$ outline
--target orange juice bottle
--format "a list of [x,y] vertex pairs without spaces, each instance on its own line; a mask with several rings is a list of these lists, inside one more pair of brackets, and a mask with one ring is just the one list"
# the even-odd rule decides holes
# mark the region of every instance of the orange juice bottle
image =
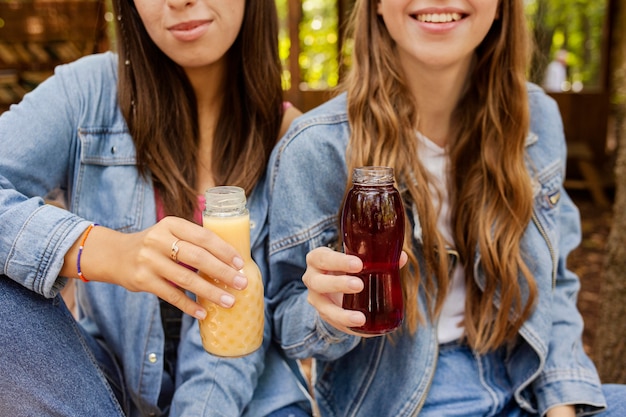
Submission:
[[248,280],[248,286],[243,290],[236,290],[201,272],[199,274],[235,296],[235,304],[230,308],[224,308],[199,296],[198,301],[207,311],[207,317],[199,322],[203,345],[206,351],[217,356],[236,357],[247,355],[259,348],[263,340],[264,320],[264,290],[260,270],[251,257],[250,244],[250,224],[249,213],[246,207],[246,197],[243,188],[231,186],[221,186],[208,189],[205,194],[206,200],[206,208],[203,215],[203,226],[211,230],[234,247],[243,258],[245,263],[243,271]]

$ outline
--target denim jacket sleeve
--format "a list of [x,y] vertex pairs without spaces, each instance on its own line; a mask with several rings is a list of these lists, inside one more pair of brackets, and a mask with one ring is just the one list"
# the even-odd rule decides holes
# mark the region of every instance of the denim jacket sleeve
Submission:
[[270,326],[266,324],[263,344],[261,348],[249,355],[239,358],[222,358],[208,354],[203,348],[197,321],[193,320],[189,317],[185,317],[188,327],[184,334],[179,353],[180,357],[185,359],[179,361],[178,380],[182,382],[176,388],[170,412],[170,416],[225,417],[244,415],[244,410],[251,400],[260,375],[263,371],[264,357],[271,339],[269,334]]
[[[288,356],[295,358],[316,357],[320,359],[331,360],[341,356],[354,347],[360,339],[336,330],[321,320],[317,312],[307,301],[307,290],[301,279],[306,269],[306,256],[309,251],[320,246],[330,246],[337,241],[337,214],[340,207],[346,184],[345,149],[348,133],[345,118],[330,111],[326,113],[318,110],[295,121],[286,136],[279,142],[270,160],[268,177],[270,182],[269,235],[270,274],[273,284],[268,290],[268,295],[275,306],[274,321],[275,336]],[[338,103],[334,101],[321,108],[332,107]]]
[[[551,171],[554,175],[538,178],[546,194],[539,194],[539,201],[536,201],[533,220],[539,229],[543,229],[552,259],[551,282],[546,279],[535,314],[548,316],[545,334],[545,361],[539,374],[531,385],[537,402],[537,410],[541,416],[551,407],[564,404],[577,404],[578,412],[592,413],[606,407],[596,369],[584,351],[582,343],[583,319],[577,307],[577,297],[580,287],[579,278],[566,267],[567,256],[580,244],[581,236],[579,212],[563,187],[567,154],[560,114],[556,104],[536,88],[530,88],[529,95],[531,102],[533,131],[538,133],[538,145],[530,154],[537,166],[542,165],[539,159],[546,158],[551,161],[543,171],[543,175]],[[551,284],[552,290],[547,294]]]
[[0,208],[0,258],[1,272],[30,289],[47,297],[53,297],[64,285],[65,279],[58,276],[65,254],[87,226],[88,222],[69,212],[50,205],[45,205],[42,198],[57,187],[67,187],[73,175],[73,161],[78,150],[77,109],[82,103],[80,91],[84,86],[65,83],[64,78],[55,75],[44,82],[34,91],[26,95],[20,104],[14,105],[0,116]]

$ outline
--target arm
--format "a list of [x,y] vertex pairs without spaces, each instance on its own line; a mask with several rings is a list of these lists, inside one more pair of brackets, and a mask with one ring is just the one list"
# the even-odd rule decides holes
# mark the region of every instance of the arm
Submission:
[[[102,61],[85,60],[80,63],[59,67],[56,74],[26,96],[22,102],[0,116],[0,208],[0,262],[6,275],[35,292],[52,298],[63,286],[68,276],[76,279],[78,248],[90,221],[74,212],[77,200],[86,198],[83,192],[72,190],[83,170],[88,145],[95,149],[102,145],[95,138],[87,139],[81,133],[84,128],[105,123],[114,124],[117,108],[115,94],[103,95],[99,92],[113,81]],[[119,284],[132,291],[149,291],[170,302],[189,314],[199,315],[199,305],[171,283],[225,305],[221,299],[226,293],[210,285],[170,259],[171,244],[177,239],[182,238],[180,260],[224,279],[232,287],[237,273],[237,255],[234,249],[201,227],[179,219],[166,219],[157,225],[138,233],[121,233],[103,226],[95,228],[89,235],[81,259],[82,272],[90,280]],[[72,202],[67,210],[45,204],[42,198],[58,187],[68,191]],[[105,165],[108,172],[136,173],[136,168],[125,161],[125,166]],[[91,221],[106,223],[103,218],[90,218]],[[98,188],[100,183],[88,183],[87,187]],[[118,121],[116,133],[125,126]],[[98,217],[103,212],[95,210],[92,217]],[[109,183],[121,178],[109,176]],[[104,171],[96,166],[91,171]],[[141,225],[129,225],[137,230]],[[122,135],[108,135],[120,139]]]
[[[274,328],[275,336],[289,357],[302,359],[313,356],[320,358],[332,358],[341,356],[358,344],[360,338],[346,334],[323,320],[318,312],[307,300],[310,294],[303,281],[303,276],[307,270],[307,254],[313,249],[329,245],[337,240],[337,216],[346,183],[345,165],[344,161],[345,145],[342,141],[342,133],[330,134],[317,126],[303,128],[296,122],[288,134],[278,145],[271,159],[268,173],[270,202],[269,209],[269,238],[270,282],[266,292],[274,310]],[[332,313],[342,309],[336,304],[338,294],[328,297],[322,293],[328,289],[319,288],[320,302],[329,301],[321,306],[322,310],[329,308]],[[314,271],[318,265],[306,273],[313,278],[322,275]],[[345,264],[345,255],[337,253],[338,264]],[[317,279],[307,279],[307,284],[316,285]],[[342,266],[336,265],[340,276]],[[321,280],[327,283],[334,285],[331,280]],[[350,277],[344,276],[345,281],[349,281]]]
[[562,190],[557,227],[558,233],[557,251],[558,257],[556,281],[551,296],[552,325],[549,332],[550,337],[545,365],[539,377],[532,385],[538,399],[540,412],[547,409],[550,416],[565,412],[559,406],[572,409],[583,409],[587,412],[599,411],[605,404],[598,375],[592,362],[583,349],[582,334],[584,324],[580,313],[577,308],[577,297],[580,286],[579,278],[565,267],[567,256],[579,244],[580,222],[578,211],[566,193]]
[[[133,233],[123,233],[99,226],[90,231],[81,256],[81,269],[85,277],[92,281],[106,282],[119,285],[133,292],[144,291],[152,293],[192,316],[202,319],[206,316],[206,310],[183,292],[187,290],[194,294],[201,294],[210,300],[225,307],[232,306],[234,299],[231,295],[200,277],[196,272],[182,265],[189,265],[212,276],[220,277],[223,282],[234,288],[245,288],[245,279],[238,271],[244,263],[233,248],[212,232],[187,220],[174,217],[167,217],[144,231]],[[83,240],[85,231],[80,238],[74,242],[65,255],[60,274],[65,277],[78,278],[77,269],[78,248]],[[179,248],[176,263],[171,258],[171,244],[176,241]],[[239,285],[236,280],[243,281]]]
[[[530,96],[534,103],[535,129],[542,133],[539,137],[540,145],[532,157],[542,165],[547,167],[543,175],[543,194],[538,197],[544,200],[535,206],[535,212],[543,228],[550,237],[549,241],[556,263],[555,278],[550,289],[550,282],[540,281],[541,291],[539,305],[542,321],[548,320],[551,325],[544,336],[547,349],[544,365],[541,372],[532,385],[537,401],[540,415],[560,412],[558,406],[574,407],[589,414],[601,410],[606,404],[602,393],[601,386],[595,367],[583,349],[582,334],[584,323],[581,315],[577,308],[577,298],[580,287],[580,282],[577,276],[567,268],[566,262],[571,251],[579,245],[581,237],[579,213],[563,186],[567,153],[559,111],[556,103],[542,93],[533,92]],[[560,197],[556,203],[545,204],[547,195]],[[538,277],[538,281],[548,277],[548,272],[544,271],[545,277]],[[554,170],[556,161],[560,163],[560,169]]]

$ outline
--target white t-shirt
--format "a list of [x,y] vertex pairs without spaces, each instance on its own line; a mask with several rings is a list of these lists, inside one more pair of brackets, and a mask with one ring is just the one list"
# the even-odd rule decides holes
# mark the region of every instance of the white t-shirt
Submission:
[[[448,194],[446,186],[449,172],[448,168],[449,158],[445,150],[418,132],[419,157],[422,164],[432,178],[431,189],[432,200],[435,209],[440,208],[437,224],[438,229],[450,247],[453,247],[453,242]],[[461,266],[457,264],[453,270],[451,284],[447,293],[438,323],[438,343],[446,343],[460,338],[464,332],[464,328],[461,324],[464,318],[464,314],[466,293],[464,272]],[[419,219],[416,218],[415,238],[421,240],[421,229]],[[415,207],[413,208],[414,216],[416,213]],[[442,201],[438,201],[441,194]]]

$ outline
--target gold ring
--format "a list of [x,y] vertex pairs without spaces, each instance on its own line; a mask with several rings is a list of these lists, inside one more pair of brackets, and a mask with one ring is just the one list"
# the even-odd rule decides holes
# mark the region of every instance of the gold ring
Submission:
[[171,246],[171,251],[170,255],[171,259],[175,262],[178,262],[178,256],[179,248],[177,245],[177,243],[181,241],[181,239],[178,239],[174,241]]

